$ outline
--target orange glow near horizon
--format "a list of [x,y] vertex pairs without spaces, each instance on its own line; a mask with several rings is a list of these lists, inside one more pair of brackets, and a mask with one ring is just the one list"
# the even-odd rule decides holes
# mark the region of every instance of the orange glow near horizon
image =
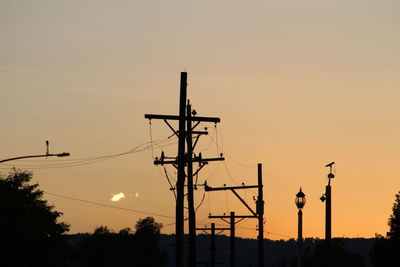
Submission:
[[[332,181],[332,232],[335,237],[372,237],[377,233],[384,235],[388,230],[387,223],[396,194],[400,189],[398,170],[400,144],[399,139],[400,60],[399,47],[400,5],[391,1],[324,1],[306,0],[301,2],[293,0],[246,3],[242,1],[204,1],[194,4],[179,0],[153,2],[127,1],[114,3],[92,1],[56,3],[49,0],[31,4],[10,1],[0,3],[0,59],[0,87],[1,159],[44,152],[44,140],[51,140],[51,151],[70,152],[69,158],[7,162],[0,166],[3,175],[13,166],[34,171],[34,179],[44,191],[125,209],[111,208],[45,194],[45,198],[63,214],[62,220],[71,224],[71,233],[92,232],[96,226],[105,225],[115,230],[134,226],[138,219],[150,216],[164,224],[163,233],[174,233],[175,200],[163,168],[153,164],[154,157],[159,157],[163,150],[168,157],[176,155],[176,140],[168,127],[161,121],[149,123],[144,117],[145,113],[178,115],[179,72],[188,71],[188,97],[199,116],[221,117],[221,124],[207,124],[209,135],[201,137],[196,149],[205,157],[217,157],[223,152],[227,161],[218,163],[211,162],[200,171],[198,185],[207,181],[211,187],[257,183],[257,163],[263,163],[266,239],[285,239],[297,236],[297,209],[293,199],[301,186],[308,200],[303,210],[304,237],[324,237],[324,205],[319,199],[326,189],[328,169],[323,166],[332,161],[336,161],[336,176]],[[210,225],[209,214],[218,215],[234,211],[238,214],[248,214],[248,210],[229,192],[205,192],[199,185],[195,195],[198,225]],[[255,238],[257,220],[247,219],[236,225],[238,237]],[[238,192],[251,206],[257,191],[247,190]],[[124,192],[124,201],[110,203],[110,192]],[[170,180],[174,183],[176,176],[175,167],[165,166]],[[217,224],[226,225],[223,221],[214,220]]]

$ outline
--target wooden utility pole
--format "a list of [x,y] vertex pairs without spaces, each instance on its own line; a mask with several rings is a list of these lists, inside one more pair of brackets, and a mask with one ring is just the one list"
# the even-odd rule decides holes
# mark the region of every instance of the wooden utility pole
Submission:
[[[242,203],[253,215],[234,215],[234,211],[230,216],[222,215],[224,216],[216,216],[210,215],[209,218],[215,218],[226,219],[230,218],[231,232],[231,247],[234,250],[234,235],[235,231],[234,226],[235,222],[235,218],[240,218],[242,220],[246,218],[258,218],[258,267],[264,267],[264,226],[263,228],[264,220],[264,204],[263,195],[262,172],[262,165],[260,162],[258,165],[258,184],[254,185],[246,186],[247,185],[240,186],[236,186],[226,187],[228,186],[220,187],[210,187],[205,181],[205,191],[217,191],[230,190]],[[256,210],[255,212],[235,190],[242,189],[249,189],[252,188],[258,188],[258,196],[256,202]],[[234,251],[231,254],[231,266],[234,266]]]
[[[230,215],[226,215],[218,216],[209,215],[209,218],[217,218],[221,219],[226,222],[228,218],[229,220],[230,228],[228,228],[230,231],[230,267],[235,267],[236,265],[236,255],[235,236],[235,224],[241,221],[245,218],[253,218],[253,216],[244,215],[244,216],[239,215],[235,215],[235,212],[230,212]],[[241,220],[236,221],[235,218],[239,218]]]
[[256,204],[257,208],[258,222],[258,243],[259,241],[258,250],[258,265],[259,267],[263,267],[264,265],[264,228],[263,230],[264,224],[264,216],[263,218],[264,210],[263,190],[262,175],[262,165],[260,162],[258,165],[258,196]]
[[211,254],[210,260],[211,264],[211,267],[215,267],[216,252],[215,237],[215,223],[211,223],[211,248],[210,246]]
[[230,234],[230,265],[231,267],[235,267],[236,265],[236,256],[235,237],[235,212],[231,212],[230,215],[230,229],[231,227]]
[[191,106],[188,100],[187,109],[187,131],[186,135],[187,143],[187,198],[188,202],[189,236],[189,266],[196,266],[196,221],[194,204],[193,181],[193,164],[192,159],[193,153],[192,138],[192,113]]
[[183,261],[184,257],[184,192],[185,170],[185,110],[187,94],[187,75],[186,71],[181,73],[180,87],[179,124],[178,145],[177,168],[178,170],[176,188],[177,195],[176,204],[176,267],[183,267],[184,265]]
[[[150,119],[162,119],[178,138],[178,153],[177,157],[166,157],[163,151],[160,158],[155,158],[154,163],[156,165],[172,164],[177,170],[176,193],[176,267],[184,267],[184,199],[185,193],[184,189],[185,181],[185,167],[187,167],[187,190],[188,194],[189,224],[189,255],[188,262],[190,267],[195,267],[196,263],[196,230],[193,187],[193,163],[198,162],[199,166],[195,173],[196,174],[210,161],[216,161],[225,160],[222,156],[219,158],[202,158],[201,154],[198,156],[194,156],[194,149],[200,136],[209,132],[205,131],[193,131],[201,122],[211,122],[216,123],[220,122],[220,118],[210,117],[196,117],[194,111],[192,112],[190,104],[186,105],[187,99],[187,73],[182,71],[180,82],[179,116],[173,115],[167,115],[145,114],[145,118]],[[179,127],[177,132],[168,121],[174,120],[179,122]],[[193,135],[196,135],[194,144],[192,143],[193,139]]]
[[[211,228],[206,228],[208,227],[202,228],[196,228],[196,230],[200,230],[204,232],[204,233],[208,233],[205,231],[211,231],[211,241],[210,252],[211,250],[210,257],[210,262],[207,262],[206,264],[210,263],[211,267],[215,267],[216,264],[222,264],[216,262],[216,251],[215,236],[220,233],[226,230],[231,230],[231,228],[217,228],[215,227],[215,223],[211,223]],[[216,231],[219,231],[219,233],[216,233]]]

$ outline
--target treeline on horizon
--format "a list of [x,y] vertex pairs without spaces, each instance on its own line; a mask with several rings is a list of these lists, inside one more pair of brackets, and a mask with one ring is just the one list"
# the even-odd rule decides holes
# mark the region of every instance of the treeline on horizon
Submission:
[[[363,266],[372,266],[369,254],[375,241],[374,238],[367,239],[363,238],[333,238],[336,266],[350,266],[354,267]],[[266,267],[293,267],[297,266],[297,256],[298,250],[297,241],[293,239],[285,240],[274,240],[264,239]],[[258,266],[257,259],[257,239],[235,238],[236,248],[236,266],[254,267]],[[326,260],[320,255],[324,255],[324,240],[311,238],[304,239],[305,259],[304,267],[324,266]],[[138,265],[141,266],[166,266],[170,267],[175,266],[174,256],[175,254],[175,235],[160,234],[159,239],[159,245],[158,250],[162,258],[161,265]],[[225,235],[221,235],[215,237],[216,247],[216,261],[219,266],[230,266],[230,237]],[[210,266],[210,258],[211,254],[210,245],[210,236],[205,234],[200,234],[197,238],[197,258],[198,266]],[[97,252],[109,251],[107,258],[110,259],[109,264],[100,264],[95,266],[137,266],[135,265],[111,265],[116,263],[120,263],[119,256],[109,246],[120,242],[121,237],[118,232],[113,232],[109,238],[115,240],[102,243],[95,248]],[[94,234],[86,233],[68,235],[67,242],[77,254],[82,253],[82,248],[87,244],[87,240],[91,240]],[[87,266],[81,265],[75,260],[74,262],[70,261],[68,266]],[[185,242],[188,243],[188,236],[185,234]]]
[[[127,227],[116,232],[112,231],[106,226],[97,227],[93,233],[68,235],[69,223],[59,221],[62,215],[44,199],[38,184],[30,184],[32,177],[32,172],[13,169],[7,176],[0,175],[0,209],[2,216],[0,223],[0,239],[2,244],[1,249],[0,266],[8,266],[41,267],[54,266],[79,267],[126,266],[141,267],[174,266],[174,235],[160,235],[162,224],[158,223],[151,217],[140,219],[134,224],[134,230]],[[337,238],[333,239],[333,267],[361,267],[365,266],[386,267],[400,267],[400,194],[397,194],[388,223],[390,230],[385,236],[378,235],[373,239],[357,239]],[[273,241],[265,239],[265,258],[267,267],[289,267],[296,266],[297,248],[297,243],[294,239],[288,240]],[[324,266],[326,261],[324,257],[326,249],[324,240],[307,238],[304,243],[304,267]],[[256,266],[257,252],[257,240],[236,238],[236,266],[244,267]],[[229,238],[225,236],[216,236],[216,258],[219,266],[229,266]],[[205,266],[209,263],[210,247],[210,238],[206,235],[198,235],[197,257],[199,266]]]

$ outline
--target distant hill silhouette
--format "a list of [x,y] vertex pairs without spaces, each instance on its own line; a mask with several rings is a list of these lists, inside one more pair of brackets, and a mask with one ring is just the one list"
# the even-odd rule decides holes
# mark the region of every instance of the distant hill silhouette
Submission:
[[[265,263],[267,267],[291,267],[297,255],[297,244],[294,239],[286,240],[280,240],[274,241],[265,239]],[[241,267],[257,267],[257,240],[252,239],[236,238],[236,266]],[[373,266],[369,256],[372,247],[375,239],[373,238],[368,239],[362,238],[341,238],[344,243],[344,247],[348,252],[360,255],[363,259],[366,266],[371,267]],[[229,248],[230,240],[229,236],[216,236],[216,261],[220,263],[216,266],[229,266]],[[160,235],[160,247],[161,251],[166,252],[168,263],[162,266],[175,267],[174,257],[175,253],[175,235]],[[210,256],[210,237],[204,234],[200,234],[197,239],[198,259],[199,266],[206,266],[205,262],[209,262]],[[88,237],[88,234],[77,234],[73,235],[69,235],[67,241],[70,246],[75,247],[86,238]],[[306,238],[304,241],[304,250],[313,249],[318,239]],[[188,237],[185,235],[185,247],[187,248]],[[187,250],[185,253],[187,257]]]

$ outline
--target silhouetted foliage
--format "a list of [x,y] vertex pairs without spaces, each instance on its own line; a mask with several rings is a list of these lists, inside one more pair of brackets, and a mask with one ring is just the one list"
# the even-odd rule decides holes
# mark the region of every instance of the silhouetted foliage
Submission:
[[93,233],[85,238],[81,246],[77,248],[79,257],[74,257],[73,262],[74,266],[104,267],[108,266],[133,267],[150,267],[161,266],[165,261],[165,256],[159,251],[159,241],[161,224],[155,222],[154,218],[148,217],[138,221],[135,226],[136,230],[134,234],[130,228],[123,228],[117,233],[111,230],[106,226],[100,226],[95,229]]
[[163,258],[160,252],[159,247],[159,242],[160,230],[163,224],[156,223],[153,217],[148,217],[138,221],[135,226],[136,230],[135,234],[136,244],[136,252],[141,256],[137,258],[139,266],[148,267],[157,266],[161,266]]
[[134,244],[134,235],[125,233],[127,231],[120,231],[120,233],[116,233],[112,231],[106,226],[100,226],[95,229],[93,234],[88,236],[83,243],[83,246],[81,251],[84,264],[83,266],[96,266],[100,267],[105,266],[134,266],[135,259],[134,252],[135,245]]
[[388,239],[395,240],[399,240],[400,238],[400,192],[394,197],[396,198],[392,208],[392,212],[393,212],[390,216],[388,220],[388,224],[390,228],[390,230],[387,234]]
[[[357,254],[349,253],[345,248],[345,243],[344,239],[334,238],[332,241],[332,247],[333,267],[366,267],[361,256]],[[323,240],[318,240],[314,248],[305,251],[304,263],[304,267],[314,267],[327,266],[326,251],[326,242]]]
[[32,173],[27,171],[23,171],[13,168],[7,177],[0,176],[0,210],[2,215],[0,222],[0,239],[2,243],[0,262],[0,266],[62,266],[62,263],[66,247],[63,234],[69,230],[69,226],[63,222],[56,222],[62,213],[55,211],[53,206],[48,205],[47,201],[43,199],[43,191],[39,190],[39,184],[29,184],[32,178]]
[[93,235],[98,236],[103,236],[111,234],[111,230],[106,226],[99,226],[101,227],[97,227],[94,232]]
[[400,208],[400,191],[395,197],[395,201],[392,208],[392,213],[388,220],[388,225],[391,229],[387,233],[386,237],[376,234],[375,242],[372,250],[370,255],[373,262],[376,267],[389,267],[400,266]]

